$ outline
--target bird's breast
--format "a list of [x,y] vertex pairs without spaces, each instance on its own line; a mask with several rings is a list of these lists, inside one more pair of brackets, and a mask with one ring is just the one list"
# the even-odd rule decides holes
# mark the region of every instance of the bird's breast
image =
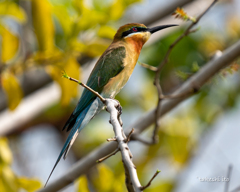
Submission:
[[102,92],[102,95],[105,97],[109,97],[114,98],[128,81],[133,71],[138,59],[140,52],[136,52],[135,47],[131,46],[126,46],[126,56],[123,63],[124,63],[124,69],[116,76],[110,79],[108,83],[105,86]]

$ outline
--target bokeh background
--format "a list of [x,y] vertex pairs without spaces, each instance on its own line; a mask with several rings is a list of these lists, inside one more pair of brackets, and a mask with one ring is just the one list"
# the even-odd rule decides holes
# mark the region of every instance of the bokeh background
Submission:
[[[176,19],[171,15],[178,6],[182,6],[189,15],[198,16],[212,1],[206,0],[48,0],[0,0],[0,188],[0,192],[34,191],[43,186],[67,137],[68,133],[60,131],[64,124],[75,107],[82,90],[80,86],[61,77],[61,71],[65,70],[68,75],[86,82],[88,76],[97,59],[104,51],[110,43],[118,27],[126,23],[133,22],[143,23],[150,27],[163,24],[179,24],[180,27],[170,28],[155,34],[143,48],[139,61],[154,66],[159,64],[169,46],[184,30],[189,22]],[[131,142],[130,146],[141,183],[145,184],[158,168],[161,172],[146,191],[183,192],[224,191],[228,182],[228,192],[240,185],[240,139],[240,83],[239,60],[236,60],[231,66],[223,70],[203,87],[200,92],[184,102],[162,118],[158,145],[147,146],[139,142]],[[195,73],[218,51],[222,51],[240,39],[240,0],[220,0],[217,4],[203,17],[197,27],[199,31],[188,36],[176,46],[170,57],[169,63],[164,67],[161,76],[161,83],[165,94],[169,94]],[[156,106],[157,100],[157,94],[153,83],[154,73],[137,64],[132,76],[127,84],[117,97],[123,108],[123,116],[124,127],[137,120],[140,116]],[[119,153],[104,162],[90,169],[86,175],[82,176],[72,184],[61,190],[65,192],[80,191],[120,192],[126,190],[124,182],[124,170]],[[52,176],[51,181],[59,177],[74,163],[113,136],[112,126],[108,123],[109,114],[103,111],[80,133],[66,161],[61,160]],[[142,134],[147,139],[151,137],[153,126]],[[217,178],[221,181],[205,181],[210,178]],[[231,177],[227,176],[231,166]],[[231,180],[226,182],[223,178]]]

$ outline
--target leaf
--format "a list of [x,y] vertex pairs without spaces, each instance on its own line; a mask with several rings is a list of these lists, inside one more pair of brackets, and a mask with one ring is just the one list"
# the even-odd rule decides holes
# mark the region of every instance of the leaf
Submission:
[[189,75],[188,73],[187,75],[187,73],[180,70],[176,70],[175,72],[176,76],[183,80],[184,80],[188,79]]
[[12,160],[12,156],[10,148],[9,149],[7,138],[0,138],[0,166],[4,164],[11,164]]
[[51,12],[51,7],[50,3],[46,0],[32,0],[32,4],[31,2],[32,7],[33,27],[34,25],[35,32],[37,39],[40,52],[41,51],[46,51],[51,52],[54,48],[54,29]]
[[193,22],[196,22],[196,19],[195,18],[188,15],[183,8],[179,8],[179,6],[172,15],[175,15],[175,18],[179,18],[185,21],[190,20]]
[[103,27],[102,25],[98,31],[98,33],[97,33],[99,37],[107,38],[109,39],[113,39],[114,35],[115,35],[116,31],[115,29],[109,26],[105,25]]
[[71,32],[72,28],[73,21],[71,17],[70,17],[68,12],[67,11],[66,7],[61,5],[57,5],[53,7],[53,12],[54,14],[57,18],[62,27],[63,30],[66,36],[69,36]]
[[197,62],[194,62],[192,65],[192,72],[194,72],[195,74],[195,72],[199,71],[200,68]]
[[78,185],[77,190],[77,192],[89,192],[88,183],[86,176],[85,175],[80,177],[79,178],[77,181]]
[[162,181],[155,187],[150,186],[147,190],[146,188],[146,192],[157,192],[155,191],[164,192],[171,192],[174,187],[174,181],[172,181],[168,180],[170,181],[165,180],[167,181]]
[[1,59],[2,63],[6,63],[7,62],[15,56],[18,50],[19,46],[19,40],[18,36],[17,36],[13,34],[7,29],[1,25],[0,26],[0,35],[2,36],[1,51]]
[[41,186],[41,182],[35,179],[29,179],[25,177],[22,177],[18,178],[18,183],[19,187],[24,189],[29,192],[33,192],[41,188],[42,184]]
[[115,178],[113,173],[106,165],[102,164],[101,164],[96,168],[98,168],[99,176],[94,178],[93,183],[96,188],[100,191],[108,192],[112,191],[113,187],[113,183],[116,178]]
[[125,8],[123,2],[123,0],[115,0],[111,7],[110,12],[110,16],[112,20],[117,20],[123,15]]
[[18,188],[16,180],[16,178],[13,172],[10,168],[9,166],[2,166],[0,170],[0,186],[1,192],[16,192]]
[[86,49],[85,54],[89,56],[90,57],[96,57],[102,55],[103,53],[107,48],[109,44],[107,42],[103,41],[96,41],[86,46]]
[[194,115],[190,114],[184,117],[182,113],[179,118],[173,118],[169,119],[167,124],[164,126],[163,124],[163,130],[165,134],[166,141],[166,145],[168,148],[174,161],[179,165],[183,165],[186,163],[190,156],[191,150],[193,149],[194,145],[194,141],[193,136],[197,128],[196,120],[195,122],[194,119]]
[[2,76],[2,85],[3,89],[7,95],[8,99],[8,106],[10,110],[14,110],[17,107],[21,100],[23,96],[23,93],[17,78],[12,74],[7,72],[4,72]]
[[68,105],[71,99],[72,98],[77,96],[77,92],[78,84],[74,82],[67,80],[69,79],[62,78],[62,70],[65,70],[67,74],[71,77],[78,79],[79,79],[80,72],[79,70],[79,66],[75,58],[71,57],[67,59],[66,63],[63,68],[61,68],[57,66],[48,66],[48,68],[47,69],[52,78],[60,85],[62,94],[61,99],[61,104],[64,106]]
[[22,23],[26,22],[27,18],[25,13],[23,9],[15,3],[11,1],[2,1],[4,2],[0,2],[0,16],[7,16],[12,18],[20,23]]

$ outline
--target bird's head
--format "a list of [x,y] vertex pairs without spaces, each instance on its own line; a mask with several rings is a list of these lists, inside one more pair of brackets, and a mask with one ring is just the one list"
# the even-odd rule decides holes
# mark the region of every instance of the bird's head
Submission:
[[178,25],[164,25],[151,28],[147,28],[144,24],[134,23],[130,23],[120,27],[114,37],[114,42],[119,41],[136,42],[141,43],[142,45],[148,40],[151,35],[152,34],[158,31],[169,27],[176,26]]

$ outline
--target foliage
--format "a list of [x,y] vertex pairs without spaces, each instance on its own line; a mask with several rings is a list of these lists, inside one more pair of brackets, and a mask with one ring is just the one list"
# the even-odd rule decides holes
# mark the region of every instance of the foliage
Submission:
[[20,177],[15,174],[11,168],[12,158],[12,154],[10,149],[8,145],[8,141],[7,139],[2,137],[1,139],[0,137],[0,191],[3,192],[15,192],[19,191],[23,189],[28,192],[32,192],[35,191],[41,187],[41,183],[37,180],[35,179],[31,179],[24,177]]
[[188,15],[183,8],[179,8],[179,6],[172,15],[176,16],[175,17],[175,18],[179,18],[185,21],[190,20],[194,22],[196,21],[196,18],[193,17]]
[[[81,72],[78,61],[83,57],[96,57],[102,54],[109,44],[114,35],[116,30],[112,23],[122,17],[127,7],[134,3],[139,2],[139,0],[119,0],[107,1],[92,0],[90,4],[83,0],[74,0],[70,1],[64,0],[60,2],[52,0],[32,0],[28,2],[31,7],[31,14],[27,15],[24,9],[12,0],[0,1],[0,35],[2,40],[0,42],[1,49],[0,72],[1,74],[0,79],[3,85],[3,88],[8,97],[9,109],[14,110],[20,102],[23,94],[17,77],[21,76],[24,71],[38,67],[44,68],[49,75],[58,83],[62,91],[61,104],[66,107],[72,99],[77,96],[77,85],[65,80],[61,79],[61,70],[65,69],[68,74],[72,77],[79,78]],[[30,49],[26,43],[27,39],[20,31],[13,28],[8,23],[19,26],[22,31],[32,34],[33,38],[30,44],[33,49]],[[13,102],[12,95],[13,91],[18,95],[17,100]]]

